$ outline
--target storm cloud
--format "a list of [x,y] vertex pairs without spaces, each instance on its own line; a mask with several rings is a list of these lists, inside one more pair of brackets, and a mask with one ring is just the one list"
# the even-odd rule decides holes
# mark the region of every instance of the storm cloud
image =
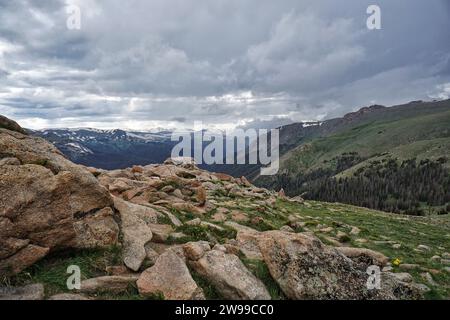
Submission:
[[[221,128],[237,126],[286,124],[292,121],[319,120],[339,116],[363,106],[375,103],[388,105],[421,99],[442,99],[450,97],[450,7],[447,0],[379,0],[375,1],[355,0],[340,2],[329,0],[151,0],[110,1],[89,0],[57,1],[0,0],[0,113],[15,119],[28,128],[65,127],[127,128],[137,130],[190,126],[195,121],[203,121],[205,126]],[[366,28],[367,6],[376,4],[381,8],[382,30],[370,30]],[[81,30],[68,30],[66,23],[68,16],[66,6],[70,4],[77,5],[81,10]]]

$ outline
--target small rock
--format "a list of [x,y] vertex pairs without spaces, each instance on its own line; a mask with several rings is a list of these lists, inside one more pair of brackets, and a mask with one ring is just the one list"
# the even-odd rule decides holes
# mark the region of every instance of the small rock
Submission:
[[430,260],[434,261],[438,261],[442,258],[440,256],[436,255],[435,255],[431,257]]
[[90,299],[82,295],[78,294],[63,293],[61,294],[57,294],[50,297],[49,298],[48,300],[69,301],[77,301],[90,300]]
[[293,230],[290,226],[286,225],[284,227],[283,225],[280,229],[280,231],[289,232],[293,232],[291,233],[295,232],[294,229]]
[[173,230],[172,226],[164,224],[148,224],[148,226],[152,232],[153,236],[151,240],[153,242],[163,243],[166,242],[169,236],[173,231]]
[[319,230],[319,231],[323,233],[329,233],[333,231],[335,229],[332,227],[326,227]]
[[400,249],[401,248],[401,244],[393,244],[392,247],[394,249]]
[[417,248],[419,251],[431,251],[431,248],[429,246],[423,245],[418,245]]
[[426,281],[427,281],[428,284],[432,286],[437,286],[437,284],[434,280],[432,276],[429,272],[423,272],[425,273],[421,273],[421,277]]
[[156,262],[160,254],[154,250],[154,249],[150,247],[150,243],[149,243],[145,245],[146,254],[146,258],[150,265],[154,265]]
[[347,242],[351,239],[349,237],[346,233],[339,231],[338,230],[337,237],[340,242]]
[[170,234],[170,238],[175,239],[181,239],[185,237],[187,237],[187,235],[181,232],[174,232]]
[[427,286],[423,284],[419,283],[414,283],[412,284],[411,284],[414,288],[423,293],[429,292],[431,289]]
[[211,217],[213,221],[218,222],[223,222],[227,220],[227,216],[223,213],[216,212],[212,217]]
[[79,291],[82,293],[95,294],[93,293],[103,292],[118,293],[126,291],[130,285],[134,285],[138,278],[138,275],[123,275],[121,276],[106,276],[88,279],[81,282],[81,287]]
[[204,241],[199,241],[197,242],[189,242],[183,245],[183,247],[184,253],[187,258],[191,260],[197,260],[201,258],[205,253],[206,252],[210,250],[211,248],[208,242]]
[[109,275],[121,275],[128,274],[129,272],[129,271],[125,266],[121,265],[122,266],[107,266],[105,270],[108,274]]
[[221,251],[225,253],[227,252],[227,248],[223,245],[219,244],[216,244],[213,248],[212,250],[216,250]]
[[353,226],[350,232],[350,234],[354,235],[358,235],[361,231],[358,227],[354,226],[354,228]]
[[420,265],[416,264],[400,264],[399,267],[400,269],[405,270],[410,270],[419,269],[420,267]]
[[336,250],[344,255],[349,258],[357,260],[365,260],[368,258],[370,259],[369,263],[380,266],[384,266],[388,264],[389,260],[386,256],[379,252],[372,250],[364,248],[341,247],[337,247]]
[[247,214],[243,212],[235,210],[231,212],[231,219],[236,222],[247,222],[249,219]]
[[441,264],[450,265],[450,259],[442,259],[440,260]]
[[195,226],[199,226],[201,223],[202,222],[200,218],[196,218],[192,220],[191,220],[185,223],[188,225]]
[[401,273],[394,273],[392,274],[394,277],[400,281],[410,283],[413,281],[413,277],[408,273],[403,272]]

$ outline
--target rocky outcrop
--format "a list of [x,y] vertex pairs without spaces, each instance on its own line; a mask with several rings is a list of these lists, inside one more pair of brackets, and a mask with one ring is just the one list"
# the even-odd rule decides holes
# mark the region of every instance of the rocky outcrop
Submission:
[[[78,166],[65,159],[52,145],[41,139],[28,136],[18,125],[0,118],[0,276],[15,275],[52,252],[63,250],[106,247],[116,243],[121,250],[121,258],[115,250],[104,250],[115,256],[105,260],[111,265],[103,265],[97,277],[82,281],[80,294],[62,294],[51,296],[51,300],[77,300],[89,299],[101,292],[112,294],[136,292],[128,289],[137,287],[141,297],[156,297],[161,295],[170,300],[193,299],[205,299],[210,290],[201,290],[206,282],[224,299],[264,300],[272,298],[262,280],[277,283],[285,297],[292,299],[383,299],[416,298],[426,287],[414,284],[409,274],[392,274],[387,268],[382,274],[381,289],[368,289],[368,265],[383,267],[388,263],[388,258],[382,254],[368,249],[343,247],[336,248],[325,245],[312,233],[296,233],[301,229],[308,230],[304,220],[314,218],[295,213],[279,206],[279,202],[300,208],[308,206],[300,199],[292,199],[277,193],[253,186],[245,177],[235,178],[225,174],[202,171],[189,159],[171,159],[160,165],[136,166],[128,169],[108,171]],[[44,299],[44,288],[40,285],[17,288],[0,288],[0,299]],[[331,235],[342,231],[317,225],[318,232]],[[259,280],[260,266],[271,273]],[[434,259],[442,264],[449,259],[443,254]],[[360,232],[353,227],[347,238]],[[276,228],[281,230],[259,232]]]
[[0,167],[0,248],[0,274],[13,274],[19,272],[52,251],[67,248],[88,248],[110,245],[118,241],[118,228],[111,210],[112,200],[107,190],[101,186],[92,174],[84,168],[70,162],[55,148],[43,139],[28,136],[15,126],[8,125],[7,128],[15,130],[0,129],[0,158],[17,159],[13,161],[5,161]]
[[0,116],[0,129],[6,129],[10,131],[13,131],[18,132],[24,134],[26,134],[26,131],[19,126],[16,122],[1,115]]
[[411,289],[386,274],[381,282],[381,289],[370,290],[367,285],[368,274],[363,270],[358,269],[354,262],[340,253],[334,248],[326,246],[314,236],[303,234],[297,234],[278,231],[270,231],[259,234],[258,242],[259,248],[272,276],[286,295],[292,299],[394,299],[403,298],[402,294],[408,295],[407,291]]

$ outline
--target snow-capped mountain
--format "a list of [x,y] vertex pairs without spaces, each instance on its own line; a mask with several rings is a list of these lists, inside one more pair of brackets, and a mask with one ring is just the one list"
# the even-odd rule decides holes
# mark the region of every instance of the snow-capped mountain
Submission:
[[102,130],[90,128],[81,128],[77,129],[49,129],[33,131],[30,130],[31,134],[44,138],[52,143],[60,150],[71,160],[77,163],[100,168],[109,169],[123,168],[138,164],[146,165],[152,163],[160,163],[170,156],[171,150],[173,146],[176,142],[171,141],[171,131],[165,130],[151,132],[127,131],[118,129],[112,130]]

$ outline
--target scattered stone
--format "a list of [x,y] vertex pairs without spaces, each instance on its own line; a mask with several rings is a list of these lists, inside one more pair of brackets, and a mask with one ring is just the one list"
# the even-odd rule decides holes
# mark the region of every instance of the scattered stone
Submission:
[[354,226],[353,226],[350,232],[351,235],[358,235],[361,231],[358,227]]
[[431,257],[430,260],[433,261],[440,261],[441,257],[437,255],[435,255]]
[[401,244],[393,244],[392,247],[394,249],[400,249],[401,248]]
[[425,284],[417,283],[412,283],[411,286],[417,290],[422,293],[426,293],[432,290],[427,286]]
[[227,221],[223,224],[234,229],[239,232],[240,231],[257,232],[257,230],[251,228],[246,226],[241,225],[233,221]]
[[43,300],[45,295],[44,292],[44,286],[41,284],[34,284],[21,287],[0,287],[0,300]]
[[429,246],[423,245],[418,245],[417,248],[419,251],[431,251],[431,248]]
[[405,270],[409,270],[420,269],[420,265],[416,264],[400,264],[399,267],[400,269]]
[[336,236],[337,236],[339,242],[348,242],[350,241],[350,237],[345,233],[340,231],[338,231]]
[[283,225],[280,229],[280,231],[289,232],[295,232],[294,229],[293,230],[290,226],[286,225],[284,227]]
[[450,259],[442,259],[440,260],[441,264],[450,265]]
[[421,273],[421,277],[426,281],[427,281],[428,284],[432,286],[437,286],[437,284],[434,280],[432,276],[429,272],[423,272],[425,273]]
[[199,186],[196,190],[196,198],[197,202],[201,205],[204,205],[206,201],[207,197],[207,194],[205,188],[203,186]]
[[386,256],[379,252],[372,250],[364,248],[340,247],[335,249],[347,257],[360,263],[364,263],[368,265],[373,265],[384,266],[388,264],[390,260]]
[[236,222],[245,222],[249,221],[248,215],[245,213],[237,210],[233,210],[231,213],[231,219]]
[[145,246],[146,255],[146,259],[150,265],[154,265],[156,262],[160,254],[157,252],[152,248],[151,248],[149,243],[148,242]]
[[217,212],[211,217],[213,221],[218,222],[223,222],[227,220],[227,216],[223,213]]
[[227,248],[223,245],[219,244],[218,244],[214,245],[214,246],[212,250],[216,250],[221,251],[225,253],[227,252]]
[[129,271],[125,266],[121,265],[119,266],[107,266],[105,269],[108,275],[121,275],[128,274],[129,272]]
[[200,218],[196,218],[194,219],[187,222],[186,221],[186,225],[197,226],[199,226],[201,224],[202,220]]
[[413,277],[408,273],[403,272],[401,273],[392,273],[392,275],[400,281],[409,283],[413,282]]
[[332,227],[326,227],[319,230],[319,231],[323,233],[329,233],[333,231],[335,229]]

